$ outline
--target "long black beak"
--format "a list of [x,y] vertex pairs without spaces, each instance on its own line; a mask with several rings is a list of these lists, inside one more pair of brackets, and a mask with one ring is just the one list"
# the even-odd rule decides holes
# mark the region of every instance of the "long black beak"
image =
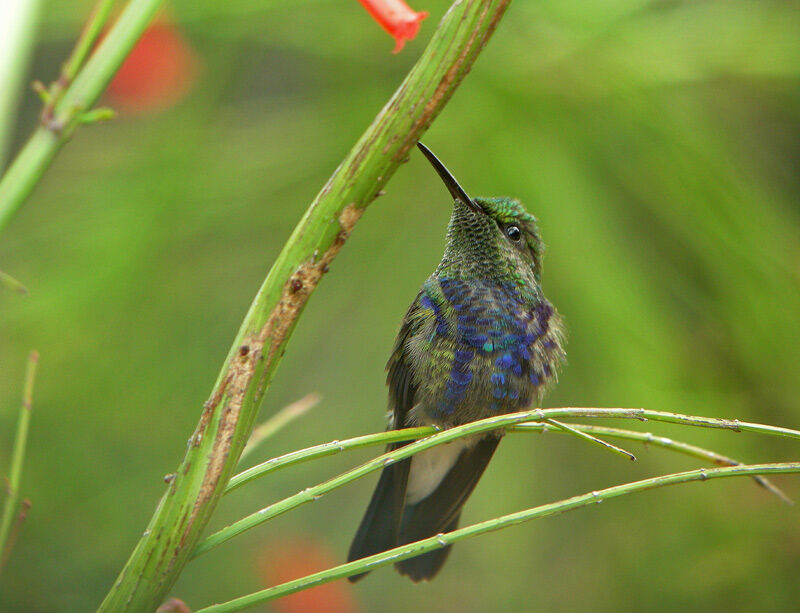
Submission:
[[474,211],[479,213],[483,213],[482,208],[469,197],[465,191],[443,164],[424,144],[418,141],[417,146],[427,158],[445,184],[453,198],[461,201],[468,206]]

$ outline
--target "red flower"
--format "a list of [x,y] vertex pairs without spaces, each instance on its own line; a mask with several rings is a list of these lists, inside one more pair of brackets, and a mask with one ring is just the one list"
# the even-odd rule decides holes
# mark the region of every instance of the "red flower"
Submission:
[[194,52],[177,27],[165,18],[161,18],[146,30],[113,79],[107,91],[111,105],[125,111],[141,113],[162,110],[178,102],[189,90],[196,71],[196,62]]
[[404,47],[405,41],[413,39],[419,30],[420,22],[428,16],[428,12],[415,12],[402,0],[358,0],[371,15],[395,40],[396,45],[392,53],[397,53]]
[[[329,550],[320,543],[301,537],[297,537],[267,546],[259,557],[258,566],[262,580],[268,585],[275,585],[335,566],[339,561]],[[354,599],[350,585],[341,581],[321,585],[283,597],[270,604],[277,613],[354,613],[359,609]]]

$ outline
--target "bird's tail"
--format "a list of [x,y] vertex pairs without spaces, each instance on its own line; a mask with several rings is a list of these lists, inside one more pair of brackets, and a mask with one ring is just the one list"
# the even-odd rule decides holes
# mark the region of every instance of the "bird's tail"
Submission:
[[[451,531],[457,528],[463,506],[475,487],[494,453],[500,438],[493,435],[478,439],[475,443],[463,446],[460,452],[437,483],[425,484],[427,474],[435,473],[437,466],[429,464],[431,459],[436,460],[436,449],[444,453],[448,445],[438,447],[396,464],[385,468],[351,547],[348,561],[375,554],[397,546]],[[395,569],[415,582],[432,579],[439,571],[449,555],[450,545],[413,558],[406,559],[395,564]],[[428,490],[416,500],[419,490]],[[349,579],[354,581],[364,576],[364,573]],[[432,454],[426,459],[419,457],[426,453]]]
[[[348,562],[382,552],[397,546],[398,536],[402,514],[411,459],[406,459],[384,468],[360,525],[352,542],[347,558]],[[348,577],[350,581],[354,582],[364,577],[367,573]]]

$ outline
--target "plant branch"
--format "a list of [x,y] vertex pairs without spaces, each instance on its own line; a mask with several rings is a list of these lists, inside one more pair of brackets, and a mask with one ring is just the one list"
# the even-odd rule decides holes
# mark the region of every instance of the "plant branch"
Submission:
[[65,86],[71,83],[85,62],[108,19],[115,0],[98,0],[70,56],[62,68],[60,80]]
[[10,556],[19,533],[31,507],[31,503],[29,499],[23,499],[19,506],[19,510],[11,528],[5,545],[4,550],[0,550],[0,574],[1,574]]
[[[310,487],[241,519],[211,535],[199,543],[191,557],[196,557],[242,533],[292,509],[318,499],[325,494],[363,476],[379,469],[389,463],[393,463],[440,444],[529,421],[542,421],[563,417],[615,417],[641,419],[647,414],[653,418],[695,426],[732,429],[735,422],[737,430],[758,431],[780,436],[800,437],[800,431],[742,422],[634,409],[604,408],[562,408],[538,409],[492,417],[442,431],[382,455],[323,483]],[[251,471],[248,479],[238,479],[237,486],[259,475],[258,471]]]
[[99,610],[104,611],[128,611],[153,610],[161,603],[185,565],[228,482],[252,429],[260,402],[271,381],[286,344],[307,301],[366,208],[372,202],[455,91],[495,29],[510,0],[469,0],[455,3],[445,15],[418,62],[315,199],[285,245],[249,309],[203,411],[188,450],[144,534]]
[[364,435],[340,441],[336,440],[304,449],[291,452],[286,454],[266,461],[250,468],[231,478],[225,490],[225,494],[251,481],[281,468],[328,456],[334,455],[342,451],[374,446],[385,445],[390,443],[417,440],[438,432],[432,427],[419,427],[399,430],[391,430],[375,434]]
[[10,275],[0,270],[0,285],[4,286],[8,289],[18,294],[23,295],[27,294],[28,292],[27,288],[19,281]]
[[[271,459],[250,468],[233,477],[225,490],[225,494],[249,482],[280,469],[312,460],[333,455],[343,451],[385,445],[392,443],[416,440],[436,434],[437,430],[431,427],[399,429],[342,440],[337,440],[296,451]],[[572,428],[588,434],[638,441],[646,445],[652,445],[700,459],[719,466],[736,466],[744,464],[734,459],[700,447],[650,433],[610,427],[581,424],[571,424]],[[551,427],[548,423],[528,422],[507,427],[506,431],[512,433],[543,432],[554,432],[564,434],[563,430]],[[754,480],[760,485],[774,494],[790,506],[794,502],[783,492],[765,478],[755,475]]]
[[[440,432],[430,426],[393,430],[326,443],[289,453],[254,466],[233,477],[225,491],[225,494],[257,478],[284,467],[327,456],[346,450],[415,440],[434,435]],[[572,428],[583,432],[643,442],[670,449],[720,465],[741,465],[738,461],[702,448],[651,434],[601,426],[570,424]],[[524,414],[532,419],[543,419],[548,415],[555,417],[554,411],[559,411],[559,416],[576,417],[603,417],[645,419],[645,413],[655,420],[660,417],[661,413],[640,409],[565,408],[561,409],[537,409],[520,414],[491,418],[487,421],[497,424],[497,420]],[[679,423],[696,426],[731,429],[735,426],[761,433],[800,438],[800,431],[777,428],[778,432],[774,432],[775,427],[740,422],[733,420],[715,420],[710,418],[664,413],[666,420],[671,421],[680,418]],[[492,427],[505,427],[508,432],[525,431],[549,431],[550,426],[540,423],[517,423],[510,425],[504,423]],[[786,501],[790,502],[783,493],[772,486],[762,483],[762,485]]]
[[311,393],[281,409],[263,423],[255,428],[249,440],[240,457],[240,461],[249,454],[265,440],[273,435],[291,422],[305,414],[318,403],[320,399],[320,395],[315,393]]
[[553,419],[547,419],[546,423],[554,426],[558,429],[565,433],[571,434],[583,440],[590,442],[625,458],[633,461],[637,460],[635,455],[621,448],[600,439],[590,434],[585,431]]
[[0,232],[6,227],[38,182],[59,150],[67,141],[85,113],[94,105],[152,19],[162,0],[131,0],[112,28],[82,68],[78,70],[108,15],[111,3],[106,0],[101,0],[79,42],[64,69],[66,75],[77,70],[71,83],[62,83],[66,88],[61,92],[60,86],[54,91],[59,94],[46,103],[42,122],[16,157],[0,181]]
[[[602,426],[578,424],[570,424],[573,428],[589,434],[638,441],[646,445],[653,445],[679,453],[707,461],[718,466],[739,466],[745,464],[737,460],[700,447],[665,437],[654,435],[649,432],[643,432]],[[753,476],[754,481],[759,485],[772,493],[788,505],[793,505],[794,501],[765,477]],[[542,433],[551,431],[564,433],[557,429],[551,429],[547,424],[535,423],[525,423],[510,427],[509,432],[537,432]]]
[[0,41],[2,41],[2,53],[0,53],[0,172],[4,168],[10,143],[16,123],[14,119],[17,109],[19,96],[28,66],[37,31],[38,20],[41,10],[42,0],[18,0],[14,2],[0,2]]
[[7,495],[0,524],[0,571],[2,571],[3,563],[8,559],[12,543],[9,537],[18,506],[19,489],[26,447],[32,408],[32,395],[39,355],[36,351],[32,351],[29,356],[25,378],[22,403],[20,408],[7,483]]
[[785,463],[746,465],[709,469],[700,469],[655,477],[587,493],[557,502],[539,506],[472,525],[395,548],[382,553],[348,563],[223,603],[200,609],[195,613],[230,613],[285,596],[323,583],[373,570],[379,567],[451,545],[459,541],[528,521],[562,513],[617,497],[657,488],[684,483],[729,477],[792,473],[800,473],[800,463]]
[[33,88],[43,100],[44,105],[41,115],[43,125],[50,125],[53,121],[53,112],[64,91],[72,82],[86,60],[110,15],[115,0],[98,0],[84,27],[72,52],[63,65],[58,79],[51,84],[49,88],[39,81],[33,82]]

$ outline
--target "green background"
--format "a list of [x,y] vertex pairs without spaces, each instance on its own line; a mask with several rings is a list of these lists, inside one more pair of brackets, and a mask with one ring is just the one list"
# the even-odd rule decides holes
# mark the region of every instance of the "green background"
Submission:
[[[199,75],[188,97],[166,111],[79,129],[0,240],[0,267],[31,288],[24,298],[0,288],[0,472],[6,472],[28,350],[42,353],[22,492],[34,505],[0,584],[1,611],[88,611],[100,603],[148,520],[164,487],[161,476],[175,469],[247,306],[276,255],[310,201],[412,65],[449,4],[442,0],[415,0],[414,9],[431,11],[417,38],[395,57],[391,40],[355,1],[174,0],[167,8],[198,56]],[[800,4],[786,1],[519,0],[513,3],[488,47],[424,139],[474,195],[516,195],[537,215],[547,247],[543,287],[569,324],[568,364],[546,406],[632,406],[800,427],[800,163]],[[649,492],[461,543],[436,581],[416,586],[385,568],[351,589],[355,606],[364,611],[796,611],[800,597],[800,513],[742,479]],[[251,455],[252,462],[301,447],[383,429],[386,400],[384,365],[400,320],[418,287],[440,259],[449,209],[447,194],[423,157],[414,152],[362,220],[309,304],[263,406],[263,417],[311,391],[323,394],[322,403]],[[467,524],[582,492],[698,465],[689,459],[629,444],[640,460],[635,465],[570,437],[515,435],[505,441],[463,514]],[[375,482],[373,476],[225,544],[187,567],[173,592],[195,608],[265,587],[264,567],[294,543],[310,543],[341,562]],[[277,473],[223,500],[212,529],[371,457],[362,450]],[[29,78],[53,79],[92,3],[48,0]],[[642,424],[637,427],[700,444],[749,462],[797,459],[797,445],[758,436]],[[37,123],[38,100],[26,90],[18,119],[16,149]],[[797,500],[800,496],[797,478],[775,479]]]

